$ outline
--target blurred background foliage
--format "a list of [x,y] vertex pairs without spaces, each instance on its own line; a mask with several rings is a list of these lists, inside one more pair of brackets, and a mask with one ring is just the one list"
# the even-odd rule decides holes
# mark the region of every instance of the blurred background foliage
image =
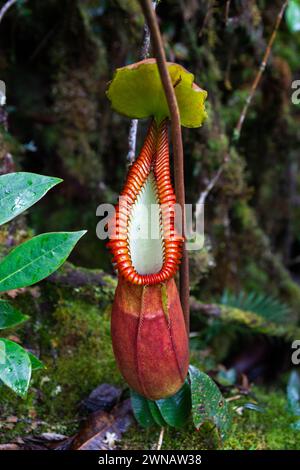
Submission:
[[[192,361],[217,377],[223,366],[236,371],[239,377],[275,388],[273,413],[277,412],[291,364],[291,339],[300,338],[298,327],[300,316],[300,174],[299,155],[300,133],[300,107],[292,102],[292,82],[300,78],[299,62],[300,40],[296,22],[297,14],[289,12],[278,31],[270,59],[248,113],[238,142],[232,142],[233,132],[261,61],[283,0],[246,0],[218,1],[210,0],[160,0],[157,11],[169,61],[178,62],[194,73],[196,83],[208,91],[208,119],[201,129],[183,129],[187,202],[195,204],[224,160],[228,160],[221,177],[206,199],[205,210],[205,247],[199,252],[190,252],[192,311]],[[51,421],[73,416],[79,400],[101,381],[121,382],[111,354],[107,308],[111,301],[115,280],[105,244],[96,237],[96,207],[103,202],[115,203],[124,180],[127,163],[129,121],[113,112],[105,95],[105,89],[116,68],[139,60],[144,21],[137,0],[31,0],[20,2],[7,14],[0,27],[0,78],[7,83],[7,113],[0,116],[8,125],[0,134],[0,169],[2,173],[18,169],[60,177],[65,181],[25,218],[12,224],[1,232],[2,251],[21,241],[30,232],[88,229],[88,234],[72,255],[71,261],[85,270],[68,266],[65,273],[35,290],[18,293],[16,299],[33,318],[22,339],[48,363],[49,381],[43,381],[43,371],[27,402],[31,413],[45,413]],[[268,428],[263,429],[267,448],[283,445],[295,447],[296,437],[289,429],[285,434],[292,444],[280,442],[281,421],[277,437],[270,438]],[[250,448],[249,435],[241,443],[238,438],[230,444],[233,448]],[[265,418],[254,418],[252,433],[258,432]],[[138,147],[142,141],[147,123],[139,124]],[[9,413],[11,402],[6,401],[2,412]],[[28,407],[23,404],[22,413],[28,413]]]

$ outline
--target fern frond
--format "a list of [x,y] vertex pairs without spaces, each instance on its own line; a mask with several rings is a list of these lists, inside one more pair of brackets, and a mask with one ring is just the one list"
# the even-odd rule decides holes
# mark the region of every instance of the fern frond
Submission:
[[240,309],[240,310],[252,312],[257,314],[269,321],[279,323],[286,322],[291,313],[290,307],[278,299],[270,295],[253,291],[249,292],[241,291],[237,293],[230,292],[229,290],[225,289],[222,295],[219,303],[231,307]]

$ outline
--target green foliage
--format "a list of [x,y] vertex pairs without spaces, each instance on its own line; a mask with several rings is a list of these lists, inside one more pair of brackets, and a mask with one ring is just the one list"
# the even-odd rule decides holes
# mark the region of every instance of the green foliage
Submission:
[[159,409],[166,423],[170,426],[178,428],[182,427],[187,421],[190,415],[191,409],[191,392],[189,383],[186,381],[179,391],[174,395],[166,399],[159,400],[156,402]]
[[299,32],[300,30],[300,4],[299,0],[289,0],[288,6],[287,7],[285,16],[287,24],[291,32]]
[[47,277],[61,266],[68,256],[78,241],[86,232],[81,230],[80,232],[71,232],[49,233],[43,234],[35,237],[18,246],[8,254],[0,264],[0,292],[6,291],[18,288],[32,285]]
[[154,401],[148,400],[131,389],[131,397],[133,412],[139,424],[143,427],[147,428],[156,424],[163,427],[167,425],[176,428],[181,428],[185,425],[192,414],[194,424],[197,430],[206,422],[213,422],[220,432],[220,436],[224,438],[229,430],[231,421],[227,403],[222,396],[218,388],[208,375],[199,371],[195,366],[190,366],[189,372],[189,376],[179,391],[171,397]]
[[[29,240],[12,250],[0,263],[0,292],[7,291],[31,285],[47,277],[61,266],[77,242],[86,231],[69,233],[67,232],[42,234]],[[57,178],[53,178],[27,173],[14,173],[0,176],[0,224],[6,223],[21,213],[40,199],[48,190],[61,181]],[[32,371],[43,367],[42,363],[33,355],[29,353],[18,344],[5,338],[0,338],[0,380],[20,396],[24,397],[28,389]],[[4,300],[0,300],[0,329],[9,328],[20,324],[28,318]]]
[[[149,59],[141,62],[117,69],[114,77],[107,91],[107,95],[116,111],[131,118],[139,118],[155,117],[158,122],[169,116],[169,110],[160,78],[157,65],[155,59]],[[181,124],[186,127],[197,127],[201,126],[207,115],[205,109],[204,102],[208,93],[194,84],[194,75],[185,70],[182,66],[171,62],[168,67],[172,82],[174,86],[180,112]]]
[[222,438],[226,437],[231,425],[231,417],[227,401],[223,397],[217,386],[211,378],[206,374],[200,371],[195,366],[190,366],[189,375],[191,383],[192,401],[192,413],[193,419],[196,429],[198,429],[206,422],[213,422],[218,429]]
[[137,420],[141,426],[146,427],[152,426],[156,424],[160,426],[165,426],[167,425],[178,428],[182,427],[186,422],[190,415],[191,409],[191,394],[190,387],[187,381],[186,381],[179,391],[175,394],[173,396],[155,401],[149,400],[143,397],[136,392],[131,390],[132,409]]
[[13,307],[9,302],[2,300],[0,300],[0,329],[10,328],[19,324],[28,319],[28,316],[24,315],[18,310]]
[[31,364],[32,371],[43,369],[44,369],[45,366],[44,365],[37,357],[30,352],[28,352],[28,354]]
[[25,396],[30,382],[32,368],[31,365],[31,361],[28,354],[21,346],[14,342],[4,338],[0,338],[0,346],[2,350],[0,365],[0,380],[9,387],[16,393],[21,396]]
[[0,176],[0,224],[3,224],[11,220],[30,207],[43,197],[47,191],[62,181],[61,179],[30,173],[21,172],[17,173],[11,173]]
[[148,427],[152,426],[156,423],[152,415],[149,405],[148,400],[143,397],[133,390],[131,390],[131,401],[134,415],[138,422],[142,427]]
[[239,309],[246,312],[253,312],[271,322],[281,323],[287,320],[291,312],[289,307],[274,297],[269,295],[253,291],[248,293],[241,291],[236,294],[225,289],[220,300],[220,304],[230,307]]
[[157,401],[154,401],[148,400],[148,405],[152,416],[155,422],[158,426],[164,427],[166,424],[166,423],[160,411],[156,402]]

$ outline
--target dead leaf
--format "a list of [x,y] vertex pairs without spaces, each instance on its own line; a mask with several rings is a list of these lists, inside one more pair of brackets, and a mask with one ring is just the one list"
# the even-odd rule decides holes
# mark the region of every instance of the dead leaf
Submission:
[[18,421],[18,417],[16,416],[8,416],[5,421],[8,423],[17,423]]
[[101,410],[93,413],[87,418],[78,434],[75,437],[71,445],[71,450],[108,450],[114,448],[117,441],[120,440],[121,436],[128,428],[132,422],[132,413],[130,400],[128,399],[113,408],[111,413]]
[[4,444],[0,445],[0,451],[4,451],[6,450],[11,451],[18,450],[22,450],[20,446],[18,444],[14,443],[7,443],[9,444]]
[[53,433],[45,433],[38,436],[32,436],[30,435],[23,438],[19,437],[13,442],[0,445],[0,450],[38,450],[64,450],[64,445],[66,449],[68,449],[73,438],[69,438],[66,436]]

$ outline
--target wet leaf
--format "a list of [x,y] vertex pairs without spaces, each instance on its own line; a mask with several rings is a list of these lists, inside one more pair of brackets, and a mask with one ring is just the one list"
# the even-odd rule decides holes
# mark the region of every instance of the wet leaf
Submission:
[[148,404],[148,400],[140,395],[136,392],[133,390],[131,390],[131,402],[134,415],[139,424],[143,427],[149,427],[155,425],[156,423],[152,415]]
[[0,225],[9,221],[30,207],[43,197],[47,191],[62,181],[62,179],[24,172],[19,172],[17,173],[11,173],[0,176]]
[[71,446],[71,450],[107,450],[113,448],[116,442],[119,441],[122,435],[128,428],[132,422],[132,417],[130,400],[126,400],[114,408],[110,414],[102,410],[95,412],[88,416],[81,429],[74,439]]
[[37,236],[25,242],[14,249],[8,254],[0,264],[0,292],[27,286],[34,284],[47,277],[61,266],[68,256],[77,242],[87,232],[83,231],[71,232],[48,233]]
[[181,427],[185,424],[191,413],[191,390],[187,380],[178,392],[172,396],[165,399],[161,399],[156,401],[156,403],[160,411],[163,418],[168,425],[175,427]]
[[[154,116],[158,122],[169,116],[169,111],[158,69],[155,59],[146,59],[146,60],[117,69],[114,77],[108,88],[107,95],[116,111],[131,118],[145,118]],[[207,115],[205,110],[204,103],[207,96],[207,92],[198,87],[194,82],[194,75],[176,63],[168,63],[168,68],[175,91],[180,112],[181,122],[182,126],[189,127],[197,127],[201,126]]]
[[209,421],[215,424],[219,431],[222,438],[226,437],[231,424],[231,418],[228,405],[217,386],[210,377],[193,366],[190,366],[189,371],[189,375],[191,383],[192,401],[192,414],[194,423],[196,428],[199,429],[204,423]]
[[17,325],[27,320],[28,316],[27,315],[23,315],[20,311],[12,306],[9,302],[2,300],[0,300],[0,329],[3,329],[12,327]]
[[0,356],[0,380],[17,394],[23,397],[26,395],[28,389],[31,376],[31,362],[28,354],[21,346],[14,342],[4,338],[0,338],[0,345],[1,349]]

